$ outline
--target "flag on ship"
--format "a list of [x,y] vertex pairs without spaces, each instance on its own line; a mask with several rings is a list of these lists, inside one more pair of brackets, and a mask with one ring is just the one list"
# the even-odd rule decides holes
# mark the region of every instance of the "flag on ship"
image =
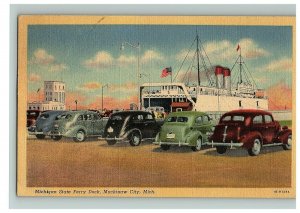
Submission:
[[160,77],[162,78],[167,77],[167,76],[172,74],[172,68],[170,67],[165,68],[163,69]]

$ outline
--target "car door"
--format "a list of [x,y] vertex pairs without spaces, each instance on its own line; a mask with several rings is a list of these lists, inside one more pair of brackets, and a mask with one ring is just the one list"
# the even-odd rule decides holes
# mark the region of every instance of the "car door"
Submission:
[[148,132],[146,130],[146,126],[148,125],[145,125],[144,118],[144,114],[142,113],[137,113],[139,114],[134,114],[131,118],[132,128],[136,128],[140,130],[142,134],[142,138],[147,138],[148,136]]
[[92,119],[93,127],[93,135],[103,135],[104,129],[104,123],[102,118],[96,113],[94,114],[93,115],[93,121]]
[[144,131],[145,137],[150,138],[154,138],[157,133],[159,131],[158,127],[159,129],[158,125],[157,125],[153,115],[150,113],[146,113],[144,116]]
[[265,137],[266,143],[273,143],[273,139],[275,138],[276,132],[276,125],[274,121],[272,116],[270,115],[264,115],[265,131]]
[[87,131],[87,133],[86,131],[87,135],[93,135],[93,115],[91,113],[87,113],[83,115],[83,119],[84,125]]
[[257,115],[253,117],[253,122],[252,120],[253,125],[252,129],[253,131],[257,131],[260,132],[263,138],[263,143],[268,143],[266,139],[266,129],[263,119],[263,115]]

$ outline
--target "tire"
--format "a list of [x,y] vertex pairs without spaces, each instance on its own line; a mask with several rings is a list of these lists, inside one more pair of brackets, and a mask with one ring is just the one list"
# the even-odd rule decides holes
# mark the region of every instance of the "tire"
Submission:
[[202,145],[202,141],[201,137],[199,137],[196,142],[196,146],[191,147],[192,150],[196,152],[201,150]]
[[85,141],[86,137],[86,135],[84,131],[82,130],[78,130],[75,136],[74,138],[73,136],[73,140],[76,142],[81,142]]
[[218,154],[222,154],[226,153],[227,149],[227,147],[225,146],[218,146],[217,145],[216,150]]
[[288,137],[287,143],[282,145],[283,149],[286,150],[291,150],[292,148],[292,136],[291,133]]
[[261,150],[262,146],[260,139],[256,138],[255,140],[254,138],[253,147],[249,149],[248,148],[248,152],[250,156],[255,156],[259,155],[259,154]]
[[43,134],[37,134],[36,137],[38,139],[45,139],[45,135]]
[[117,142],[116,140],[108,140],[106,141],[109,146],[115,145]]
[[131,146],[139,146],[141,142],[141,134],[139,132],[135,131],[131,133],[129,138],[129,142]]
[[53,136],[52,139],[56,141],[58,141],[62,139],[62,136]]
[[169,150],[170,149],[170,145],[165,144],[161,144],[163,145],[160,145],[161,149],[165,151]]

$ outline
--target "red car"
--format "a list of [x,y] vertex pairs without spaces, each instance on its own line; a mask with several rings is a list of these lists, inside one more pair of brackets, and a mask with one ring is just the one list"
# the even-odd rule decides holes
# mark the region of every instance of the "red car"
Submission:
[[260,152],[262,147],[267,146],[275,146],[280,145],[286,150],[290,150],[292,146],[292,131],[286,126],[281,127],[278,121],[275,121],[271,113],[261,110],[248,110],[244,109],[242,110],[236,110],[226,113],[221,117],[219,122],[214,131],[207,144],[213,146],[211,147],[216,147],[217,152],[221,154],[225,153],[228,147],[242,147],[248,150],[249,155],[254,156],[258,155]]

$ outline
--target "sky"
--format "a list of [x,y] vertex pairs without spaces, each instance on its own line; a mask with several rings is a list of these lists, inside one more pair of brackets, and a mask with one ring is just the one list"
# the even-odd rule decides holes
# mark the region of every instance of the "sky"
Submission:
[[[50,80],[57,80],[66,82],[66,89],[67,109],[75,106],[74,100],[78,100],[78,108],[101,108],[101,96],[102,86],[109,84],[104,89],[104,108],[129,108],[129,103],[137,101],[137,75],[138,55],[140,55],[140,69],[141,75],[140,82],[170,82],[170,77],[160,78],[162,70],[166,67],[172,67],[174,78],[177,74],[176,81],[182,81],[185,72],[190,66],[193,71],[189,80],[191,84],[196,82],[196,64],[192,62],[193,56],[196,46],[192,45],[197,31],[203,48],[208,56],[211,66],[219,65],[232,68],[239,53],[235,48],[240,45],[244,61],[258,88],[267,90],[281,89],[286,95],[291,95],[292,74],[292,28],[287,26],[234,26],[154,25],[29,25],[28,30],[28,101],[33,101],[42,97],[37,92],[38,88],[43,88],[43,81]],[[279,103],[284,95],[271,100]],[[206,79],[201,74],[201,81],[205,84]],[[125,44],[124,48],[120,48],[125,41],[132,45]],[[137,48],[131,46],[140,45],[140,54]],[[233,70],[233,76],[237,75],[237,70]],[[190,55],[186,55],[191,46]],[[185,64],[181,64],[186,56]],[[281,104],[286,105],[283,99]]]

